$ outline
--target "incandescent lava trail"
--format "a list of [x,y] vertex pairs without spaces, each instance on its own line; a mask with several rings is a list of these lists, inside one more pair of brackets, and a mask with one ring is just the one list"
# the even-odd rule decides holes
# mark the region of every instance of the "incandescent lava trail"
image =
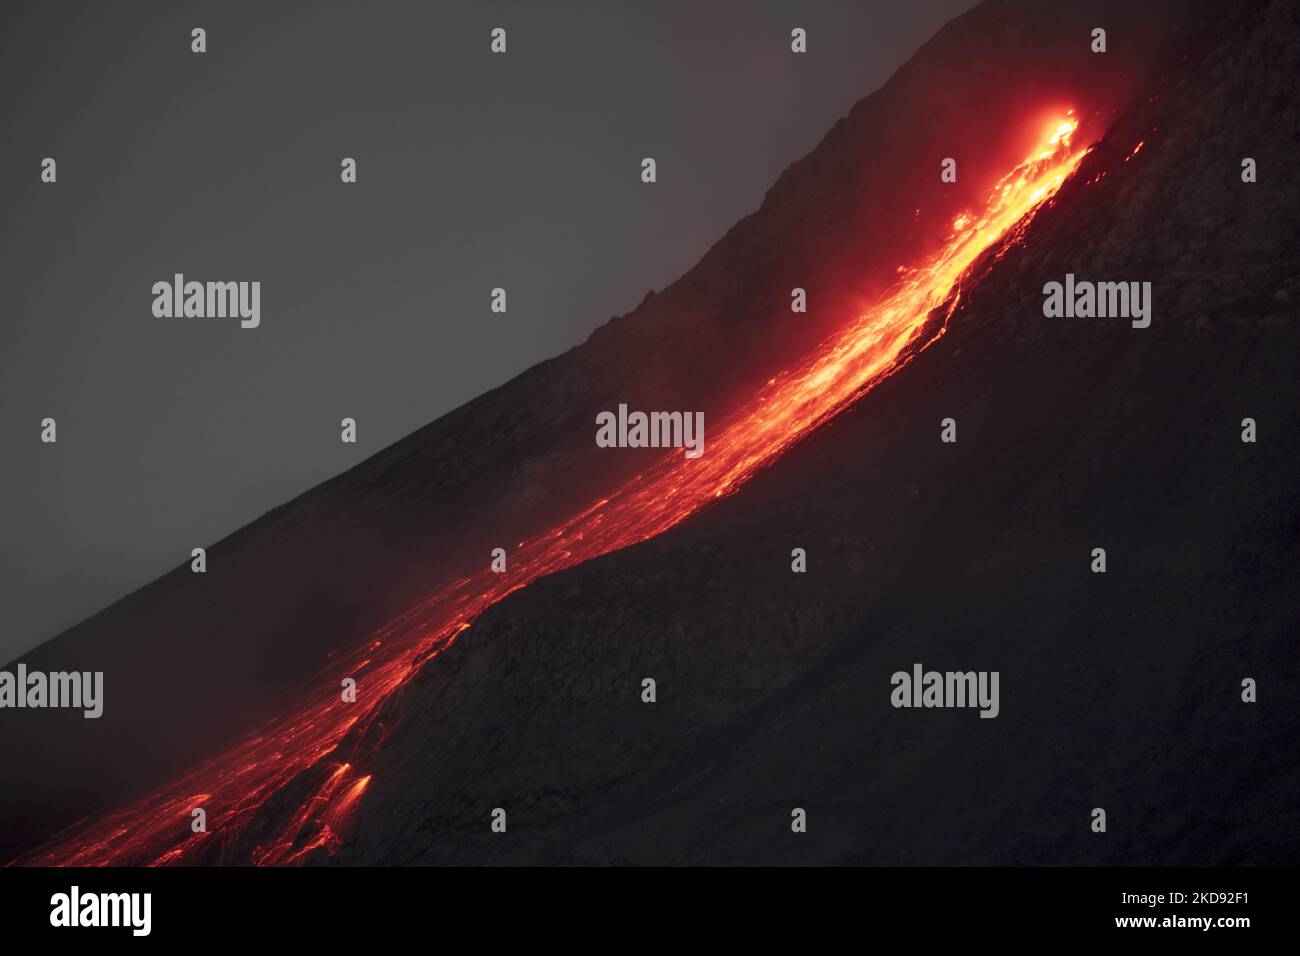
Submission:
[[[252,850],[251,863],[292,864],[322,849],[332,853],[349,816],[363,798],[370,779],[364,768],[385,733],[378,719],[383,701],[401,688],[429,658],[446,648],[483,610],[538,578],[659,535],[729,493],[941,336],[958,302],[966,273],[986,251],[999,254],[1019,239],[1034,212],[1046,204],[1087,153],[1073,142],[1078,122],[1065,117],[1051,124],[1037,150],[995,185],[981,207],[959,215],[939,252],[917,265],[899,270],[899,283],[797,365],[772,378],[711,436],[704,457],[688,459],[676,451],[550,532],[520,543],[511,558],[509,575],[485,572],[457,581],[373,634],[363,648],[331,663],[311,698],[157,793],[103,819],[75,824],[18,863],[38,865],[154,865],[221,859],[220,849],[242,836],[269,797],[303,774],[314,792],[291,815],[284,829]],[[342,677],[354,677],[367,705],[342,703],[337,693]],[[206,809],[209,832],[191,833],[191,811],[198,806]]]

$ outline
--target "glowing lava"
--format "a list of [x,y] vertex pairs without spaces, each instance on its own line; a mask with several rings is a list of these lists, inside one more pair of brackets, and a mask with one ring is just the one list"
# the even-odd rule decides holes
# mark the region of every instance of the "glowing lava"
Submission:
[[[521,543],[511,557],[509,575],[484,573],[458,581],[384,627],[349,657],[333,662],[316,696],[154,795],[96,822],[77,824],[20,862],[39,865],[156,865],[191,861],[202,847],[206,859],[242,835],[265,800],[308,770],[313,774],[296,784],[314,789],[293,814],[282,832],[251,850],[254,864],[292,864],[317,851],[333,852],[341,840],[340,832],[371,781],[363,768],[384,736],[378,718],[382,702],[405,684],[428,659],[450,645],[483,610],[540,577],[659,535],[732,491],[942,335],[960,297],[963,275],[985,252],[996,249],[998,255],[1019,239],[1032,214],[1051,198],[1087,152],[1071,144],[1078,122],[1069,118],[1052,124],[1039,147],[992,188],[982,208],[961,213],[941,250],[920,265],[900,270],[900,283],[798,365],[771,378],[747,406],[712,431],[706,455],[692,461],[676,451],[551,532]],[[369,708],[341,703],[337,691],[343,676],[355,677]],[[191,810],[200,805],[207,811],[208,833],[190,832]]]

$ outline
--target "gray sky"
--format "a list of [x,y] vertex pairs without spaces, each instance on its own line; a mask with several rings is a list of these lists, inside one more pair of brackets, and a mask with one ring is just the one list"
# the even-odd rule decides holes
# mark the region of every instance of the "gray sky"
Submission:
[[[0,14],[0,91],[5,117],[1,267],[7,308],[0,329],[0,530],[5,560],[0,582],[0,661],[7,661],[149,581],[255,517],[548,356],[560,353],[686,270],[737,220],[755,209],[784,166],[808,152],[855,101],[878,87],[922,42],[974,0],[696,2],[636,3],[167,3],[5,4]],[[261,280],[262,326],[244,331],[234,319],[155,319],[150,286],[178,271],[195,280]],[[656,157],[660,182],[649,188],[638,181],[642,156]],[[345,415],[358,419],[359,443],[342,445],[337,424]],[[358,184],[339,183],[341,157],[358,159]],[[508,289],[508,314],[489,313],[491,287]],[[507,28],[508,53],[488,53],[489,30]],[[789,31],[807,28],[809,53],[790,53]],[[207,29],[208,53],[190,53],[190,29]],[[40,160],[57,159],[58,183],[40,183]],[[57,419],[58,444],[40,443],[40,421]]]

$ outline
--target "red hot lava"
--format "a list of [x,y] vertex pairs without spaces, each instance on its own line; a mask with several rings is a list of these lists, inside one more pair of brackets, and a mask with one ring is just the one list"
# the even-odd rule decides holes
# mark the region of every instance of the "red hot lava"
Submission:
[[[333,663],[316,696],[154,794],[102,820],[75,825],[20,862],[38,865],[159,865],[192,861],[209,840],[225,845],[243,833],[265,800],[306,771],[316,769],[316,791],[294,811],[281,833],[252,851],[253,864],[292,864],[321,849],[332,853],[371,780],[362,768],[383,735],[376,721],[383,701],[401,688],[427,660],[449,646],[485,609],[538,578],[659,535],[732,491],[940,337],[960,297],[962,277],[983,253],[1017,239],[1035,211],[1050,199],[1086,154],[1073,141],[1078,123],[1068,116],[1051,124],[1037,149],[993,186],[982,206],[957,216],[947,241],[932,257],[900,272],[900,282],[804,360],[768,381],[753,399],[716,429],[702,458],[688,459],[676,451],[550,532],[519,544],[506,575],[485,572],[456,582],[384,627],[351,655]],[[355,677],[369,705],[341,704],[337,690],[343,677]],[[201,805],[207,812],[208,832],[191,833],[191,811]],[[943,322],[936,331],[928,319],[942,306]]]

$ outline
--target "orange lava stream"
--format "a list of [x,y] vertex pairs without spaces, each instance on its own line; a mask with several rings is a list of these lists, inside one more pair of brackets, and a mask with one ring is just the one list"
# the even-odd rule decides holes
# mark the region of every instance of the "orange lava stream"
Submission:
[[[483,610],[538,578],[659,535],[732,491],[942,335],[959,298],[964,274],[986,251],[1016,242],[1034,212],[1050,199],[1087,152],[1071,144],[1078,122],[1068,118],[1050,127],[1039,149],[995,185],[981,209],[959,215],[942,249],[921,265],[900,271],[899,284],[801,363],[769,380],[749,405],[713,431],[700,458],[687,460],[679,449],[548,534],[521,543],[509,559],[509,574],[482,573],[458,581],[385,626],[352,655],[333,662],[318,684],[317,694],[159,792],[97,822],[79,821],[19,863],[31,865],[161,865],[190,862],[210,839],[224,846],[243,834],[268,797],[314,767],[321,776],[314,795],[300,805],[284,829],[252,850],[255,864],[293,864],[322,849],[330,853],[341,843],[341,832],[371,780],[359,766],[372,754],[384,729],[377,724],[382,702],[406,683],[429,658],[449,646]],[[339,697],[340,680],[349,676],[357,679],[359,704],[344,704]],[[191,810],[201,806],[207,811],[208,832],[191,833]],[[942,323],[936,331],[930,315],[943,306]]]

